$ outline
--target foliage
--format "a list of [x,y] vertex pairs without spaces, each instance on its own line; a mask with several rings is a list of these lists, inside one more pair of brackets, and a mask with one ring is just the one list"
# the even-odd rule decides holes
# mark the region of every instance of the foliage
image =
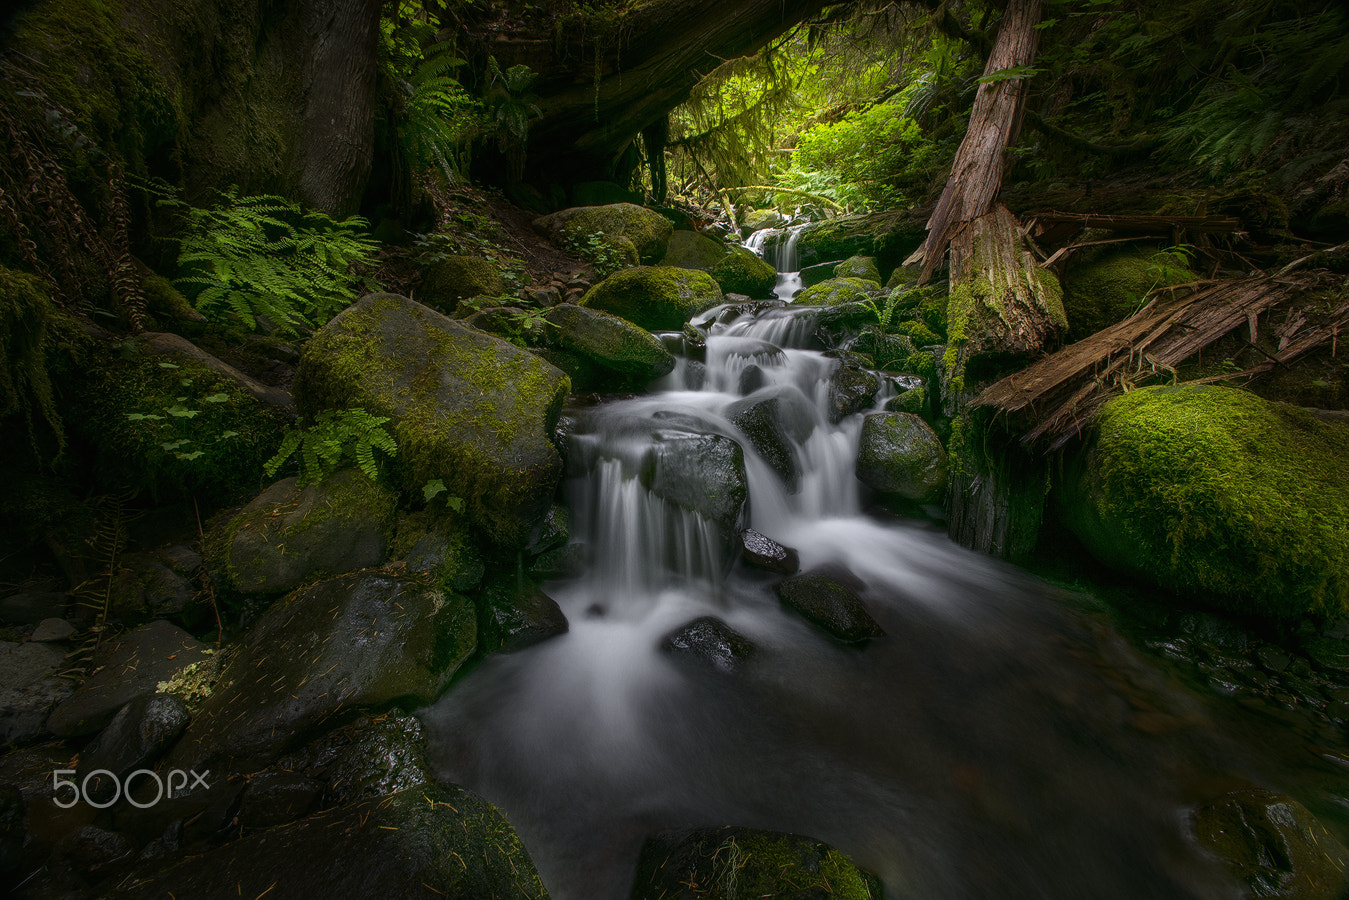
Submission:
[[0,266],[0,349],[3,353],[3,361],[0,365],[0,421],[14,414],[21,417],[28,444],[39,457],[45,455],[39,448],[39,434],[35,421],[40,418],[55,441],[55,455],[59,456],[65,445],[64,429],[54,401],[46,359],[50,326],[55,312],[44,283],[38,278]]
[[264,465],[265,472],[272,477],[293,456],[298,453],[301,485],[322,480],[341,468],[346,460],[352,460],[372,482],[379,478],[379,470],[374,452],[377,448],[390,458],[397,455],[396,441],[383,426],[390,419],[372,415],[360,407],[343,410],[325,410],[317,413],[308,427],[288,427],[277,453]]
[[465,214],[474,224],[471,230],[456,233],[436,232],[417,236],[413,244],[417,250],[416,265],[429,268],[453,256],[476,256],[496,264],[501,277],[510,291],[517,291],[529,284],[529,275],[522,260],[503,251],[500,246],[484,235],[488,229],[477,223],[485,223],[495,228],[496,224],[487,217],[469,213]]
[[618,245],[602,233],[596,232],[583,237],[566,233],[562,240],[563,249],[592,264],[595,270],[597,279],[602,280],[619,271],[632,266],[632,262]]
[[[152,411],[127,413],[126,418],[132,422],[160,423],[159,430],[168,429],[167,440],[161,441],[159,447],[181,461],[192,462],[203,456],[210,445],[238,437],[239,432],[228,429],[209,435],[193,430],[191,421],[199,416],[203,410],[194,407],[197,403],[214,404],[228,403],[230,399],[228,394],[218,391],[207,395],[191,399],[187,393],[173,397],[172,402]],[[168,371],[182,368],[177,364],[161,360],[157,366]],[[193,386],[195,378],[185,376],[179,379],[181,387],[187,389]]]
[[258,316],[265,316],[287,332],[320,325],[351,303],[358,286],[374,287],[372,281],[353,274],[353,268],[370,260],[377,246],[366,234],[366,220],[354,216],[338,222],[322,212],[303,210],[297,205],[275,196],[240,197],[233,189],[223,195],[221,204],[206,209],[189,206],[169,197],[159,203],[176,207],[184,216],[187,226],[178,261],[181,276],[176,281],[201,313],[216,320],[238,319],[250,328],[258,327]]
[[514,178],[523,178],[526,144],[531,117],[543,114],[535,102],[538,97],[531,91],[538,74],[526,65],[518,64],[502,71],[494,56],[488,59],[488,87],[484,97],[487,121],[492,128],[500,150],[506,156]]
[[896,311],[900,308],[902,295],[900,291],[893,291],[880,303],[875,299],[869,297],[861,301],[863,305],[875,315],[879,326],[882,332],[889,332],[894,321]]

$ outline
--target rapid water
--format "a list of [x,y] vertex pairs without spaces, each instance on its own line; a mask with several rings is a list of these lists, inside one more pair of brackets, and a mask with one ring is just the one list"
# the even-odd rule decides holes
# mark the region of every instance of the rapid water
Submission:
[[774,291],[776,297],[788,302],[803,289],[799,263],[798,242],[805,225],[796,225],[785,229],[767,228],[755,232],[746,239],[745,246],[775,266],[778,276]]
[[[1228,897],[1234,888],[1187,838],[1186,807],[1219,791],[1213,761],[1240,768],[1242,754],[1216,737],[1201,704],[1157,673],[1109,630],[1028,575],[955,546],[933,525],[867,513],[870,499],[853,474],[861,414],[829,423],[827,380],[836,363],[812,346],[813,312],[773,307],[742,315],[730,308],[712,311],[704,363],[686,358],[646,395],[579,411],[568,447],[573,539],[585,546],[587,573],[544,586],[567,613],[571,632],[520,652],[490,658],[423,715],[437,777],[467,785],[500,807],[517,829],[551,892],[558,900],[626,897],[644,836],[665,827],[741,825],[807,835],[831,843],[883,878],[888,898]],[[699,434],[734,438],[743,448],[749,495],[747,525],[800,552],[802,572],[825,566],[850,570],[886,636],[863,647],[838,645],[778,604],[769,575],[737,563],[716,523],[647,490],[653,459],[674,458]],[[665,637],[697,617],[715,614],[755,644],[758,652],[732,674],[690,664],[659,649]],[[776,400],[793,457],[771,466],[730,418],[759,400]]]

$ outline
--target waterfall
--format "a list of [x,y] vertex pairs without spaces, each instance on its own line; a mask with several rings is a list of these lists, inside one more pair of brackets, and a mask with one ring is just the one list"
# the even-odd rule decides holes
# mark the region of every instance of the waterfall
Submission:
[[779,273],[774,295],[788,302],[802,290],[802,283],[799,272],[799,255],[797,247],[800,236],[806,224],[790,226],[786,229],[768,228],[753,232],[745,242],[745,246],[772,264]]

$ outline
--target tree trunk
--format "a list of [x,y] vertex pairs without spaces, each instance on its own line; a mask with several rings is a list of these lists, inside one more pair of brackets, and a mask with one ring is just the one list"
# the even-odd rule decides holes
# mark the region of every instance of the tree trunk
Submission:
[[[1021,123],[1026,81],[1022,78],[1002,78],[981,83],[977,91],[968,129],[956,155],[948,182],[928,222],[928,238],[920,252],[909,259],[916,262],[920,257],[924,265],[920,283],[928,281],[956,231],[966,224],[990,211],[1001,187],[1006,149],[1017,137]],[[1042,0],[1010,0],[984,71],[985,78],[1015,67],[1029,67],[1034,61],[1038,47]]]

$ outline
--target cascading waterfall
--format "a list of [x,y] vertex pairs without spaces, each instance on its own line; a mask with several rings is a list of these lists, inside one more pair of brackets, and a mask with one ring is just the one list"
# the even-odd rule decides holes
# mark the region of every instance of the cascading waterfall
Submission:
[[[1229,751],[1188,735],[1173,744],[1147,740],[1127,726],[1129,708],[1185,706],[1190,699],[1171,695],[1142,661],[1101,638],[1044,585],[1003,565],[955,547],[932,525],[866,514],[868,498],[853,473],[862,414],[828,421],[828,379],[837,363],[812,346],[816,311],[748,303],[709,312],[705,362],[686,358],[646,395],[577,412],[568,447],[573,534],[589,561],[585,574],[544,586],[568,614],[571,632],[517,653],[492,657],[423,715],[438,777],[470,786],[501,807],[517,828],[555,899],[627,897],[641,840],[661,827],[738,825],[804,834],[829,842],[884,878],[887,897],[1227,897],[1229,885],[1187,840],[1178,810],[1191,752],[1209,761]],[[827,566],[849,570],[886,635],[864,647],[837,645],[776,602],[767,573],[733,563],[727,527],[704,508],[724,494],[727,472],[689,473],[689,460],[729,439],[743,448],[749,526],[799,551],[803,571]],[[684,624],[714,614],[758,647],[752,661],[732,675],[693,669],[660,649],[665,638]],[[747,409],[770,402],[787,450],[771,461],[736,423]]]
[[[772,264],[778,272],[778,279],[774,291],[779,300],[789,301],[802,290],[802,282],[799,270],[798,240],[806,225],[793,225],[785,229],[770,228],[757,230],[746,239],[745,246]],[[767,254],[771,248],[771,259]]]

